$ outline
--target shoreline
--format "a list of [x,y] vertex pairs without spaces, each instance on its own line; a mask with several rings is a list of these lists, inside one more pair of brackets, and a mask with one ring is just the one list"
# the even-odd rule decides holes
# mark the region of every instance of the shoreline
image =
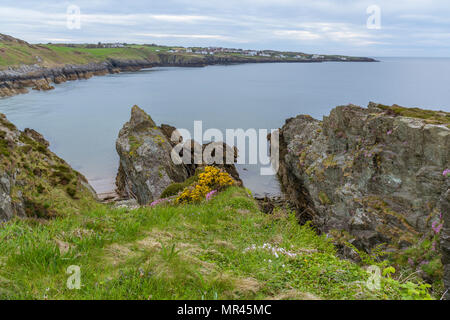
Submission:
[[75,80],[88,79],[94,76],[100,76],[108,74],[115,74],[125,72],[135,72],[156,67],[204,67],[212,65],[232,65],[252,63],[310,63],[333,62],[379,62],[371,58],[361,58],[358,60],[323,59],[317,60],[293,59],[288,60],[282,59],[261,59],[257,60],[249,58],[237,57],[214,57],[193,56],[188,59],[184,56],[175,54],[171,55],[159,54],[157,61],[148,60],[123,60],[109,59],[103,62],[84,64],[80,65],[66,64],[58,67],[48,68],[37,65],[24,65],[4,70],[0,70],[0,98],[8,97],[29,92],[29,87],[33,90],[46,91],[54,89],[53,85]]

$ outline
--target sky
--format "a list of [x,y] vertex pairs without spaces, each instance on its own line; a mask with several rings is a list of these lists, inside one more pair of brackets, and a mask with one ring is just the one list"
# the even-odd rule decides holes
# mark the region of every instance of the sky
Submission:
[[34,43],[89,43],[106,42],[151,43],[186,46],[216,46],[262,50],[267,49],[313,53],[385,57],[390,56],[413,57],[450,57],[450,0],[220,0],[75,0],[71,1],[27,0],[0,0],[0,32]]

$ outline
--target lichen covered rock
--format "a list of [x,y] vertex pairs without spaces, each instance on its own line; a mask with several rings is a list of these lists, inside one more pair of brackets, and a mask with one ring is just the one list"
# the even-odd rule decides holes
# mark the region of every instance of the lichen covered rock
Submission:
[[[242,184],[234,164],[223,163],[227,153],[231,154],[229,158],[235,162],[238,156],[237,149],[229,146],[222,142],[213,142],[201,145],[191,140],[184,141],[178,131],[172,126],[164,124],[158,127],[149,115],[137,106],[133,106],[131,113],[131,118],[120,131],[116,144],[116,148],[120,158],[119,170],[116,178],[117,192],[120,196],[127,198],[136,198],[141,205],[148,204],[160,198],[163,193],[170,185],[183,182],[190,177],[194,176],[197,170],[207,165],[213,164],[229,173],[238,184]],[[172,158],[173,154],[177,154],[179,162],[174,162]],[[200,160],[195,162],[197,152]],[[218,157],[223,153],[223,158]]]
[[164,133],[161,128],[157,127],[152,118],[137,106],[133,106],[131,113],[131,117],[130,121],[126,123],[120,131],[119,136],[116,142],[116,148],[120,158],[119,172],[116,181],[118,188],[118,193],[123,196],[136,198],[140,204],[147,204],[158,198],[167,186],[174,182],[181,182],[189,177],[186,167],[182,164],[177,165],[172,162],[171,155],[172,146],[169,139]]
[[[367,109],[352,105],[336,107],[322,122],[303,115],[287,120],[280,132],[280,166],[279,175],[282,186],[300,209],[300,219],[312,220],[317,227],[325,233],[344,232],[349,235],[353,244],[362,249],[369,249],[381,243],[386,243],[395,248],[402,248],[411,245],[421,236],[430,231],[433,222],[437,223],[443,206],[439,199],[447,192],[446,179],[441,173],[450,166],[450,113],[424,111],[424,117],[406,117],[399,113],[410,109],[395,106],[389,107],[370,103]],[[415,114],[420,115],[420,109],[415,109]]]

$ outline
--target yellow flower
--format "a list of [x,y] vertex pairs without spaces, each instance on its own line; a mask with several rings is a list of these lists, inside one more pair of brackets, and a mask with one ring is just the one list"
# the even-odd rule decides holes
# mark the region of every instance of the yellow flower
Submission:
[[228,173],[224,172],[217,168],[212,166],[206,166],[203,171],[203,172],[198,175],[198,181],[192,185],[184,189],[177,199],[176,198],[176,203],[185,203],[198,202],[204,199],[207,194],[213,190],[219,190],[234,184],[234,181]]

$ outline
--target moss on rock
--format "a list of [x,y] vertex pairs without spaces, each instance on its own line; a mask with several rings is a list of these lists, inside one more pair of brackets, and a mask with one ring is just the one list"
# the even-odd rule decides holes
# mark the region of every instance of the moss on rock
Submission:
[[95,194],[88,185],[87,181],[81,174],[74,170],[63,160],[51,152],[48,148],[48,142],[39,134],[33,130],[25,130],[21,132],[2,115],[0,115],[1,122],[0,127],[0,179],[2,177],[3,191],[0,187],[0,200],[8,202],[6,207],[0,209],[0,220],[7,220],[14,216],[48,218],[63,214],[76,212],[82,208],[96,206]]

